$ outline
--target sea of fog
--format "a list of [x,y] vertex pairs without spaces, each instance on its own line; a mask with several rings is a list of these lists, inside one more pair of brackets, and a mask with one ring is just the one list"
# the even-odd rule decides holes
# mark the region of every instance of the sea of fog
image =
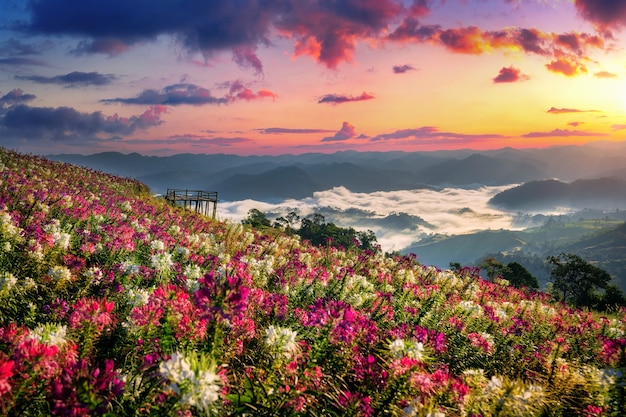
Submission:
[[[384,251],[400,250],[428,235],[437,234],[462,234],[485,229],[503,229],[516,230],[520,227],[514,227],[514,213],[498,210],[488,206],[488,200],[496,194],[515,185],[485,186],[476,189],[446,188],[439,190],[424,189],[366,193],[354,193],[343,187],[336,187],[325,191],[317,192],[311,197],[300,200],[290,199],[273,203],[251,200],[218,202],[217,215],[220,220],[230,220],[236,223],[247,217],[249,210],[254,208],[266,213],[269,219],[285,215],[291,211],[296,211],[301,218],[314,213],[321,213],[327,222],[332,222],[341,227],[352,227],[357,230],[372,230],[376,235],[379,243]],[[399,228],[389,224],[381,225],[381,219],[395,213],[404,213],[421,218],[427,223],[414,227]]]

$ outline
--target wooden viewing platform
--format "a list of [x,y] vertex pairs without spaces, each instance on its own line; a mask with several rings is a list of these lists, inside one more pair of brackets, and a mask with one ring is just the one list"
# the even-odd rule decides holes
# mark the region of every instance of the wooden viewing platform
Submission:
[[218,199],[218,193],[199,190],[177,189],[169,189],[168,187],[165,199],[172,204],[181,206],[185,208],[193,209],[197,212],[208,216],[210,204],[212,208],[211,215],[215,219]]

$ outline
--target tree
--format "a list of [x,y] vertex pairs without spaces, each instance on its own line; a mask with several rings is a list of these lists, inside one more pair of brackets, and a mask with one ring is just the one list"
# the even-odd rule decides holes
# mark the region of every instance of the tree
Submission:
[[270,227],[271,225],[270,221],[263,212],[255,208],[248,210],[248,216],[242,220],[242,224],[251,226],[255,228],[263,228]]
[[487,275],[489,280],[493,282],[496,277],[503,277],[504,273],[504,269],[506,269],[505,265],[494,257],[489,257],[482,260],[478,266],[482,269],[486,270]]
[[598,289],[606,289],[611,277],[607,272],[585,261],[577,255],[563,253],[557,256],[551,256],[547,258],[551,273],[550,280],[552,283],[552,291],[556,293],[562,300],[578,307],[596,307],[601,299]]
[[626,298],[620,288],[615,285],[608,285],[605,290],[605,292],[599,305],[599,310],[606,311],[611,309],[616,310],[621,307],[626,306]]
[[281,216],[275,219],[274,228],[280,228],[284,230],[286,234],[291,235],[295,234],[295,227],[296,222],[300,219],[299,215],[294,211],[290,211],[285,217]]
[[517,262],[509,262],[503,270],[503,278],[507,280],[513,286],[518,288],[527,287],[531,289],[538,289],[539,287],[538,281],[536,277],[531,274],[524,266]]
[[300,228],[297,233],[302,239],[307,240],[312,244],[317,245],[324,245],[329,244],[335,247],[342,247],[346,249],[354,247],[367,250],[377,251],[381,249],[377,244],[377,239],[375,234],[370,230],[363,232],[358,232],[351,227],[347,228],[340,227],[331,222],[326,223],[323,215],[316,213],[309,217],[302,219]]

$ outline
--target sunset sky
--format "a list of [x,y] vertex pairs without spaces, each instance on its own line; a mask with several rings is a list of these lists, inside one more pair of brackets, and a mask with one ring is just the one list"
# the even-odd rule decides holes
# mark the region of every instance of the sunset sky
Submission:
[[626,140],[626,0],[128,0],[0,0],[0,146],[36,154],[76,153],[89,154],[105,151],[136,152],[147,155],[166,155],[185,152],[198,153],[273,154],[359,150],[363,151],[518,148]]

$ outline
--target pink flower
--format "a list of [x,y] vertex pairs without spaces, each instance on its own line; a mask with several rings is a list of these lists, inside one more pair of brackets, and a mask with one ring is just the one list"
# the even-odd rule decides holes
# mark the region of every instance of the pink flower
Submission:
[[494,350],[492,341],[488,340],[487,334],[473,333],[469,333],[468,336],[470,343],[473,347],[478,348],[489,354]]
[[115,304],[104,299],[83,298],[76,301],[73,306],[73,311],[69,314],[68,322],[71,328],[76,329],[81,329],[88,323],[93,325],[97,333],[100,333],[107,328],[110,328],[115,322],[115,318],[112,312]]
[[592,405],[587,405],[583,410],[582,415],[585,417],[597,417],[602,416],[605,410],[605,407]]
[[[109,409],[114,400],[123,395],[124,384],[114,369],[114,361],[105,359],[103,366],[95,366],[82,359],[72,366],[65,369],[52,385],[51,394],[53,405],[52,415],[65,416],[81,416],[104,415]],[[90,401],[85,401],[86,397]]]
[[8,380],[10,378],[13,376],[14,361],[10,360],[3,354],[0,358],[0,397],[11,391],[11,385]]
[[174,337],[178,340],[188,339],[193,340],[200,340],[206,336],[206,323],[207,319],[202,317],[205,313],[193,303],[186,289],[172,284],[167,284],[159,287],[150,295],[147,304],[136,307],[131,311],[130,318],[131,323],[138,328],[142,329],[147,333],[153,332],[167,322],[174,329]]
[[367,396],[364,396],[357,392],[344,391],[339,395],[338,402],[342,409],[350,409],[355,411],[357,413],[354,415],[361,417],[369,417],[374,415],[374,410],[371,406],[371,398]]

